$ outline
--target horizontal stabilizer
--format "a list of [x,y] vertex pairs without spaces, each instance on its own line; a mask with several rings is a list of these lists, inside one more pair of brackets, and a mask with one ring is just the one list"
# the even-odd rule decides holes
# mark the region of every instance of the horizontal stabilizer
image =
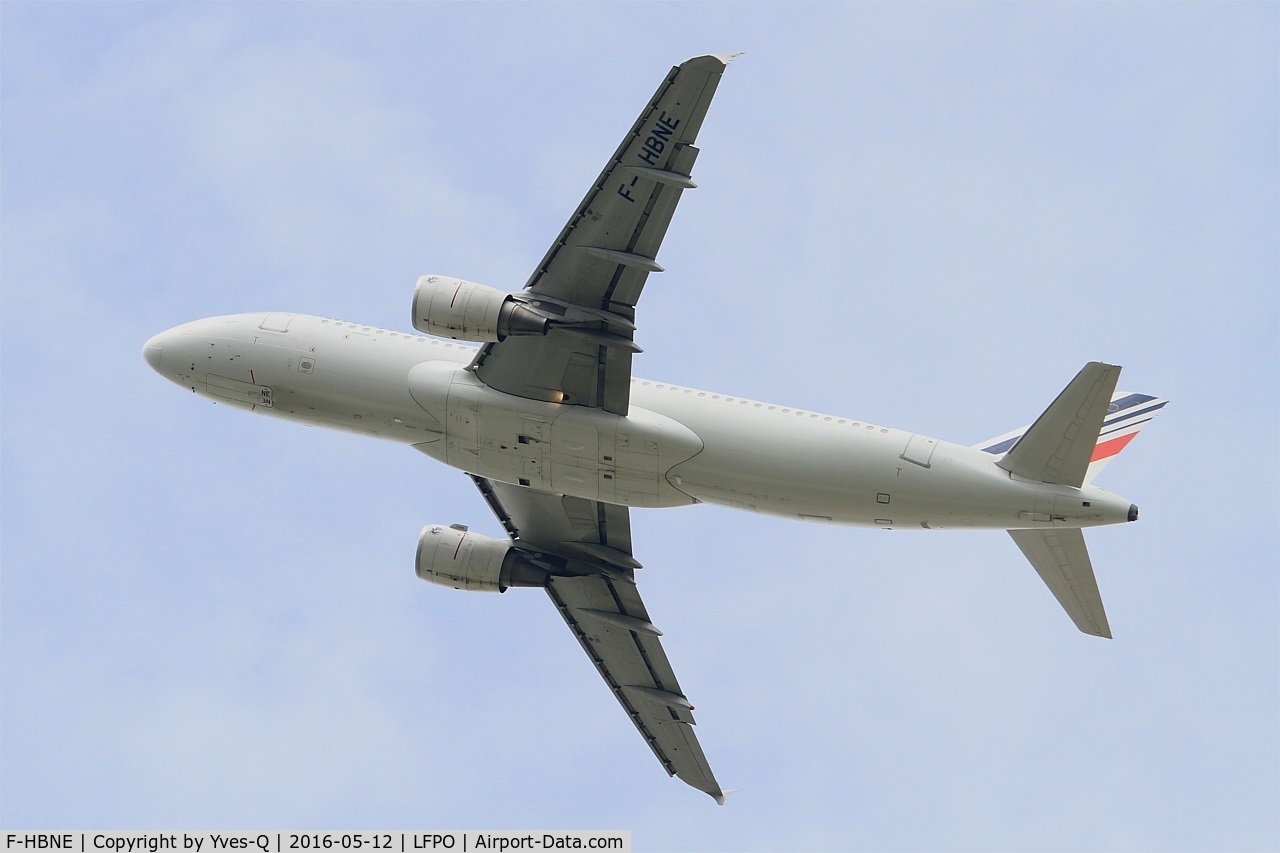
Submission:
[[1091,361],[1077,375],[1004,457],[996,462],[999,466],[1022,478],[1079,488],[1083,484],[1120,374],[1120,367]]
[[1112,636],[1082,532],[1077,528],[1039,530],[1029,529],[1008,530],[1010,535],[1079,629],[1086,634],[1108,638]]

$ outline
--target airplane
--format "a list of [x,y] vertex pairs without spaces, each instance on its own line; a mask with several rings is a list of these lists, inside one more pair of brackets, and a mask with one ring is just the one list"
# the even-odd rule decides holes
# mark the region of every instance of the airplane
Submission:
[[412,300],[412,325],[421,335],[299,313],[261,312],[207,318],[168,329],[145,342],[143,357],[162,376],[218,403],[294,421],[400,442],[469,475],[505,530],[506,538],[487,537],[459,524],[427,524],[417,541],[416,572],[425,581],[462,590],[501,592],[513,587],[542,587],[665,770],[723,804],[725,796],[693,731],[694,715],[638,590],[629,509],[714,504],[794,519],[874,528],[1006,530],[1078,628],[1088,635],[1112,636],[1081,530],[1137,520],[1137,506],[1091,481],[1168,402],[1155,396],[1116,391],[1120,367],[1096,361],[1086,364],[1034,423],[971,447],[887,426],[632,376],[638,302],[677,204],[692,182],[696,138],[724,70],[735,54],[698,56],[672,68],[519,293],[439,274],[419,277]]

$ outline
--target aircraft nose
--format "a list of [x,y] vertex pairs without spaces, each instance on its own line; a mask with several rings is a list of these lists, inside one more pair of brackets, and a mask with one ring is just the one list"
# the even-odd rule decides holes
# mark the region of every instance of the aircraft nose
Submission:
[[163,333],[151,337],[144,345],[143,352],[144,358],[151,368],[157,372],[161,372],[161,358],[163,343]]

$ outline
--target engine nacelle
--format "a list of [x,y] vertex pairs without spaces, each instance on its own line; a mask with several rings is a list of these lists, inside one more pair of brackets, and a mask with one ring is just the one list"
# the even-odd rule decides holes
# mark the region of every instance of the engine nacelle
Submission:
[[418,278],[413,299],[413,327],[419,331],[451,339],[481,342],[495,342],[514,335],[546,335],[550,329],[550,318],[516,300],[513,295],[489,286],[446,276],[425,275]]
[[546,570],[534,564],[506,541],[472,533],[463,525],[430,525],[423,528],[417,548],[416,569],[418,577],[429,582],[461,590],[503,592],[510,587],[545,587],[550,576]]

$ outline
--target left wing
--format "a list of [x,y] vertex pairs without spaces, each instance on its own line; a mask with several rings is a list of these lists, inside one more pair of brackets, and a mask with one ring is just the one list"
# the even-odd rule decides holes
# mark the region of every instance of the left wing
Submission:
[[635,585],[634,570],[640,566],[632,557],[628,508],[521,487],[472,476],[476,484],[514,542],[531,559],[554,569],[546,591],[625,711],[669,774],[723,802],[724,797],[693,731],[692,706],[684,696]]
[[649,273],[662,271],[655,258],[683,190],[695,186],[689,176],[698,151],[693,144],[724,69],[732,56],[701,56],[671,70],[539,264],[519,298],[562,320],[546,336],[517,336],[483,346],[472,365],[479,379],[497,390],[532,399],[601,408],[623,416],[628,412],[632,353],[640,351],[633,343],[635,308]]

